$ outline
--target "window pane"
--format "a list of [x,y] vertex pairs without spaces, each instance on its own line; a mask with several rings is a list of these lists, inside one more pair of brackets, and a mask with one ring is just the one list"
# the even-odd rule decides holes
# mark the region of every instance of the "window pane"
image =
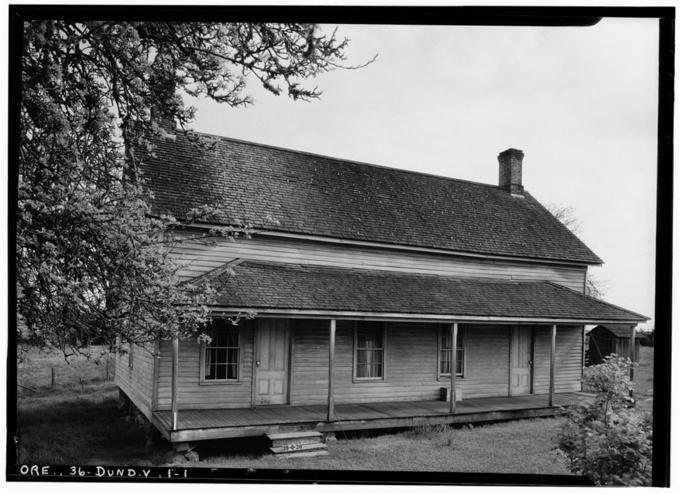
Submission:
[[382,335],[369,334],[365,333],[359,333],[357,339],[357,343],[359,348],[382,348]]
[[203,374],[204,379],[211,380],[238,379],[239,362],[240,354],[238,344],[239,329],[231,326],[227,326],[224,320],[216,320],[207,328],[206,332],[212,339],[210,343],[205,346],[205,355],[204,353],[205,364]]
[[205,378],[208,379],[214,379],[215,377],[215,367],[214,363],[208,363],[206,366]]
[[357,378],[380,378],[383,376],[384,344],[383,334],[384,328],[384,323],[380,322],[357,322],[356,347],[356,361],[355,365]]
[[227,378],[230,379],[237,379],[238,377],[238,366],[235,362],[234,364],[229,364],[227,367]]
[[215,379],[225,379],[227,374],[226,373],[226,365],[223,365],[219,364],[217,365],[216,366],[216,370]]
[[235,348],[231,348],[233,349],[228,349],[227,354],[227,363],[230,364],[238,364],[238,358],[239,350]]
[[440,373],[445,374],[450,373],[451,351],[449,350],[442,350],[440,353]]
[[216,362],[219,364],[225,364],[227,361],[227,350],[223,348],[218,348],[220,349],[216,349]]
[[[451,350],[452,352],[450,328],[442,327],[440,334],[439,374],[451,374]],[[462,333],[459,328],[456,341],[456,360],[455,369],[457,375],[463,375],[463,357],[464,353]]]
[[446,331],[449,329],[444,328],[441,333],[442,338],[441,339],[441,347],[444,349],[450,349],[451,347],[451,336],[449,331]]

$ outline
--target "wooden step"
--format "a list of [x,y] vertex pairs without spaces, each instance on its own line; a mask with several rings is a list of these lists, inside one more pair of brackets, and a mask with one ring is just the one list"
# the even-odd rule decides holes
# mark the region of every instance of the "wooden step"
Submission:
[[308,443],[304,444],[300,443],[293,443],[281,446],[271,447],[270,450],[273,454],[289,457],[296,457],[318,455],[324,455],[328,452],[326,444],[319,442],[314,443]]
[[307,437],[320,437],[321,433],[317,431],[298,431],[300,432],[277,433],[270,433],[266,435],[270,440],[291,439]]
[[288,445],[302,445],[318,443],[323,443],[323,439],[321,433],[312,431],[306,431],[304,432],[300,432],[280,434],[268,434],[267,436],[271,443],[271,447],[282,447]]
[[286,457],[304,457],[327,454],[327,446],[324,442],[322,434],[317,431],[299,431],[301,432],[280,433],[266,434],[271,443],[270,451],[277,456]]
[[325,455],[329,455],[328,450],[315,450],[313,451],[304,451],[282,454],[278,454],[276,458],[287,458],[308,457],[321,456]]

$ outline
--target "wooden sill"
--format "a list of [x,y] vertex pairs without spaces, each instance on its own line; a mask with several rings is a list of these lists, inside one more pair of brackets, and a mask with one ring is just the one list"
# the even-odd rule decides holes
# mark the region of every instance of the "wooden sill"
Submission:
[[234,379],[226,380],[228,379],[214,380],[209,380],[199,379],[199,385],[205,385],[209,386],[220,385],[235,385],[243,383],[240,379]]

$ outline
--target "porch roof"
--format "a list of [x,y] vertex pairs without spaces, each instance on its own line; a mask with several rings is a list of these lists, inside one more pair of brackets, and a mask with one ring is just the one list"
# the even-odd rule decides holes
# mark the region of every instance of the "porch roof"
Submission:
[[456,278],[443,276],[375,270],[364,270],[266,262],[243,261],[228,271],[218,269],[203,276],[218,292],[216,306],[225,310],[252,310],[258,313],[268,313],[320,315],[398,315],[402,318],[421,317],[446,319],[455,317],[465,320],[504,320],[604,322],[636,322],[648,320],[644,316],[591,297],[557,284],[545,281],[518,281],[499,279]]

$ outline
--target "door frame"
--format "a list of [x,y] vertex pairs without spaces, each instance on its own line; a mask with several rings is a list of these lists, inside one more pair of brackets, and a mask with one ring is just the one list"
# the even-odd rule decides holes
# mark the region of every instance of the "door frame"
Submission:
[[[527,395],[532,395],[535,393],[534,389],[535,349],[536,325],[513,325],[509,327],[509,332],[508,342],[509,346],[508,351],[508,397]],[[512,393],[512,368],[513,356],[512,351],[514,330],[521,328],[526,328],[529,332],[529,353],[530,357],[529,374],[529,393],[518,395]]]
[[[287,382],[285,387],[286,401],[284,404],[276,404],[272,406],[291,405],[292,385],[292,353],[293,345],[292,326],[289,318],[267,318],[267,320],[279,320],[285,322],[285,330],[287,333],[288,345],[285,346],[286,357],[285,358],[287,368],[286,375]],[[253,328],[253,349],[252,362],[251,385],[251,408],[263,407],[267,407],[267,404],[257,404],[256,400],[257,394],[256,386],[257,384],[258,367],[256,363],[259,351],[259,339],[260,323],[265,319],[256,319]]]

